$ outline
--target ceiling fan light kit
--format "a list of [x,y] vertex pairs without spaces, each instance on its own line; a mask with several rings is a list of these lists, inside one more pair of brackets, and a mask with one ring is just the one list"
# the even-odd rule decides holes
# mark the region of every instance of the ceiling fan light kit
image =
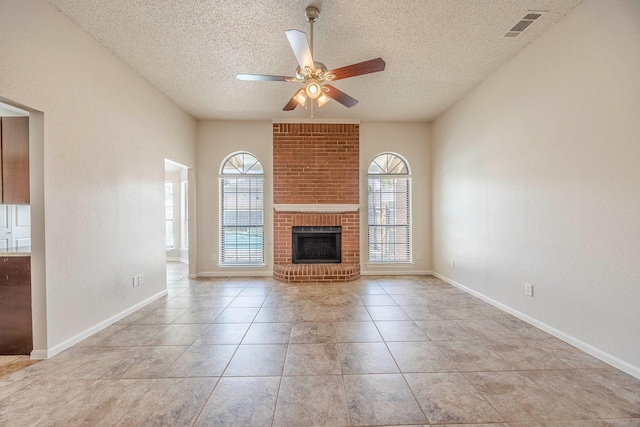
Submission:
[[295,77],[251,74],[237,74],[236,77],[241,80],[256,81],[276,81],[302,83],[305,87],[296,92],[283,109],[285,111],[292,111],[299,105],[306,109],[306,101],[310,98],[310,105],[313,113],[313,99],[320,108],[332,99],[349,108],[353,107],[359,102],[355,99],[326,83],[342,79],[383,71],[386,65],[382,58],[378,58],[328,71],[324,63],[313,61],[313,24],[318,19],[320,12],[315,6],[308,6],[305,11],[305,15],[310,25],[310,41],[304,32],[295,29],[284,31],[287,37],[299,65],[296,70]]

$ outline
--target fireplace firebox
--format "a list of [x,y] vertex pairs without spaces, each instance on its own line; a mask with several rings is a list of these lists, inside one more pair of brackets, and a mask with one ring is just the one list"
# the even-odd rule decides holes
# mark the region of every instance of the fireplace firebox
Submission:
[[292,264],[342,263],[341,250],[341,226],[294,226],[292,229]]

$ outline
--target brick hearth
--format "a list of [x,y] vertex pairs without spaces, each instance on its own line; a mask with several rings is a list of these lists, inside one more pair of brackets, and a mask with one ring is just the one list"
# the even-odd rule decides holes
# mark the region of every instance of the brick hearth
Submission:
[[[360,277],[359,231],[360,213],[358,209],[341,212],[327,212],[326,206],[359,205],[359,124],[302,124],[282,123],[273,125],[274,157],[274,205],[305,205],[304,212],[274,209],[274,278],[288,282],[341,282],[353,280]],[[317,226],[342,226],[342,264],[292,264],[292,226]]]

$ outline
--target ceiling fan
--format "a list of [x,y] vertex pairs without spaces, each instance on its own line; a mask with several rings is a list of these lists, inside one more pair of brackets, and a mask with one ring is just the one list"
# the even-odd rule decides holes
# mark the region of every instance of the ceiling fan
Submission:
[[293,110],[299,105],[306,109],[306,102],[309,98],[312,111],[314,98],[320,107],[332,99],[349,108],[355,106],[359,101],[327,83],[347,78],[381,71],[385,70],[385,62],[379,58],[327,71],[325,64],[313,60],[313,25],[320,13],[316,7],[310,6],[305,9],[305,15],[310,25],[310,41],[305,32],[293,29],[285,31],[287,37],[299,64],[294,77],[252,74],[237,74],[236,77],[241,80],[256,81],[277,81],[303,83],[305,87],[298,90],[282,110],[287,111]]

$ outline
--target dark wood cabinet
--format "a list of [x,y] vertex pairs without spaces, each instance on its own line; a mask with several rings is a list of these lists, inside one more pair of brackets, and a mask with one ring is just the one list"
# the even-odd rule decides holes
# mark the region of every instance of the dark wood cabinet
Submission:
[[2,193],[1,204],[30,204],[29,167],[29,117],[2,117],[0,120],[0,148],[1,160],[0,164],[1,172],[1,187]]
[[29,355],[33,349],[32,324],[30,256],[15,256],[13,257],[0,257],[0,355]]

